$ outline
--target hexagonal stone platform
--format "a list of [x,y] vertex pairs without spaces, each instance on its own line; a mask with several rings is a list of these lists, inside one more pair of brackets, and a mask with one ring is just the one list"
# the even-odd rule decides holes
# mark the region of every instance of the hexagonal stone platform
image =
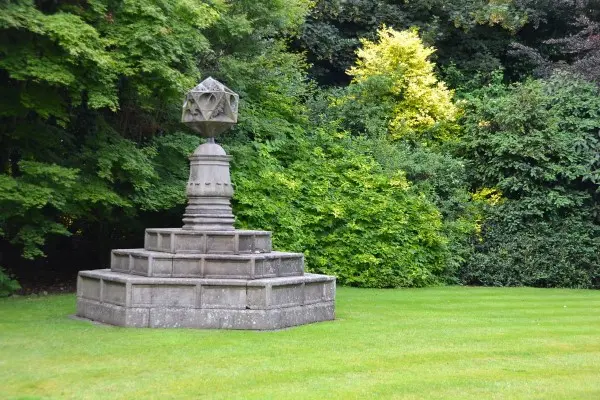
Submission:
[[77,315],[104,323],[129,327],[246,329],[269,330],[334,319],[335,278],[323,275],[307,274],[301,276],[281,278],[251,279],[156,278],[136,276],[104,270],[80,271],[78,279],[78,292]]

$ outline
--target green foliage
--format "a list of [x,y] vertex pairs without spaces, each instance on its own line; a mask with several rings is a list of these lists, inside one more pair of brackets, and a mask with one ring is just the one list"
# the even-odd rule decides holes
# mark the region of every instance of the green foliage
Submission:
[[[355,0],[351,1],[329,0],[319,0],[311,12],[296,46],[308,52],[308,59],[314,65],[310,72],[321,82],[328,85],[349,82],[344,72],[355,62],[352,55],[359,46],[359,39],[377,40],[377,30],[384,24],[399,31],[417,27],[427,45],[434,46],[439,50],[436,56],[438,65],[443,68],[453,63],[468,76],[476,73],[493,71],[504,65],[507,69],[518,62],[507,60],[506,53],[511,43],[524,27],[532,27],[540,22],[540,11],[553,7],[552,2],[513,1],[449,0],[404,1],[386,0]],[[447,83],[454,84],[446,78]]]
[[[209,4],[182,0],[163,2],[131,0],[117,4],[102,0],[76,6],[65,3],[43,3],[38,7],[34,3],[20,0],[10,2],[4,7],[0,21],[1,37],[0,52],[3,56],[0,65],[17,87],[23,87],[22,82],[34,81],[37,87],[14,92],[18,104],[25,110],[33,110],[43,118],[54,116],[66,125],[71,113],[69,108],[84,103],[93,110],[106,107],[115,112],[120,106],[119,90],[135,96],[141,108],[153,108],[157,98],[164,102],[173,99],[185,89],[193,85],[199,76],[195,58],[208,49],[208,42],[199,29],[205,28],[215,23],[220,14]],[[43,90],[49,98],[38,98],[37,89]],[[50,102],[52,97],[57,103]]]
[[[0,228],[4,237],[12,243],[22,245],[24,258],[40,257],[48,237],[55,234],[68,235],[98,221],[106,223],[127,213],[133,218],[139,210],[168,209],[183,202],[182,189],[172,190],[176,183],[181,185],[181,172],[187,168],[184,163],[176,164],[165,158],[169,140],[152,139],[173,109],[163,104],[177,104],[183,91],[196,83],[200,75],[196,59],[209,50],[209,43],[201,31],[215,24],[220,15],[219,6],[204,2],[135,0],[118,3],[101,0],[88,3],[42,2],[17,1],[5,2],[0,19],[0,90],[4,93],[0,110],[0,203]],[[167,185],[159,185],[159,179],[167,179]]]
[[504,199],[489,210],[477,246],[477,254],[465,268],[462,275],[465,282],[501,285],[520,285],[598,287],[600,270],[600,244],[597,239],[599,230],[600,144],[598,133],[600,126],[600,100],[598,88],[566,75],[558,75],[547,81],[529,81],[507,87],[500,84],[491,85],[473,94],[464,116],[465,136],[461,143],[464,156],[468,159],[468,170],[475,189],[494,187],[502,193]]
[[454,143],[445,144],[437,147],[429,147],[403,141],[398,141],[391,143],[383,138],[376,138],[369,140],[373,156],[383,168],[388,176],[396,171],[403,171],[407,178],[418,192],[423,194],[439,211],[442,217],[442,231],[447,238],[449,251],[446,259],[445,280],[450,283],[457,283],[457,273],[460,268],[471,256],[473,249],[471,238],[476,228],[476,222],[481,212],[479,204],[471,199],[464,162],[452,155]]
[[[253,74],[259,78],[253,85],[260,88],[260,73],[255,68],[268,68],[270,48],[278,47],[270,39],[284,32],[294,32],[303,20],[309,5],[305,0],[289,1],[272,0],[250,1],[129,0],[122,2],[99,0],[88,2],[31,2],[16,0],[3,2],[0,21],[0,147],[0,233],[5,240],[22,249],[22,255],[27,259],[43,256],[51,236],[73,234],[92,243],[106,240],[108,234],[123,238],[129,230],[148,225],[141,218],[148,217],[153,222],[152,213],[171,214],[185,203],[184,190],[188,172],[188,156],[200,141],[197,137],[177,131],[182,93],[197,84],[204,70],[226,75],[226,71]],[[282,93],[272,102],[284,105],[286,94]],[[292,115],[296,112],[290,108],[284,114]],[[261,110],[248,110],[260,116]],[[266,114],[254,120],[265,121]]]
[[488,211],[481,243],[477,244],[476,252],[461,271],[461,278],[465,283],[490,286],[524,286],[547,287],[600,288],[600,247],[598,240],[600,229],[597,224],[592,223],[581,216],[566,217],[556,221],[547,221],[541,220],[529,222],[516,227],[511,224],[510,218],[518,218],[520,210],[511,209],[509,204]]
[[199,144],[200,139],[196,136],[180,132],[168,135],[158,136],[152,139],[150,150],[152,154],[151,164],[154,177],[149,184],[138,191],[132,196],[133,202],[144,211],[153,211],[170,210],[186,202],[185,189],[189,174],[189,162],[188,157]]
[[[55,264],[62,260],[55,236],[72,236],[71,242],[114,247],[114,239],[126,244],[146,226],[179,223],[188,171],[188,156],[200,141],[179,126],[181,95],[203,76],[213,75],[241,94],[239,125],[221,141],[234,158],[235,207],[239,227],[273,230],[278,248],[305,252],[310,270],[336,274],[342,284],[376,287],[418,286],[461,281],[475,284],[598,287],[600,147],[597,133],[600,128],[598,89],[565,75],[509,86],[500,83],[562,66],[596,81],[598,7],[585,0],[572,12],[571,1],[369,1],[245,0],[238,1],[142,0],[45,1],[3,0],[0,25],[0,245],[31,260],[49,254]],[[324,84],[349,83],[346,87],[317,88],[307,77],[308,70]],[[457,103],[439,75],[464,99]],[[7,263],[17,274],[20,267],[13,256]],[[307,52],[290,52],[289,44]],[[0,273],[0,284],[10,281]]]
[[[380,43],[369,43],[355,71],[360,78],[344,88],[333,89],[317,96],[310,104],[314,123],[323,124],[334,122],[357,138],[380,166],[382,173],[390,177],[402,172],[413,186],[413,191],[421,194],[438,209],[442,218],[441,230],[447,239],[447,245],[450,250],[445,258],[444,277],[445,282],[456,282],[456,272],[464,261],[469,258],[473,248],[469,239],[475,228],[475,221],[478,213],[474,204],[470,202],[464,164],[458,159],[452,156],[451,152],[458,136],[458,126],[448,114],[456,114],[456,106],[451,102],[450,93],[433,75],[433,65],[427,58],[434,49],[425,48],[415,32],[409,31],[399,33],[387,29]],[[397,122],[402,119],[415,121],[412,131],[400,134]],[[445,112],[440,115],[435,111],[443,108]]]
[[235,153],[237,167],[234,174],[236,185],[236,214],[243,227],[260,227],[274,231],[275,246],[295,251],[306,251],[308,270],[336,275],[341,284],[366,287],[423,286],[440,283],[446,265],[447,249],[440,216],[436,208],[410,186],[401,172],[387,177],[373,158],[366,154],[361,139],[357,143],[346,134],[318,129],[315,133],[304,139],[295,148],[296,160],[283,168],[276,158],[278,152],[267,144],[256,144],[239,149]]
[[46,216],[56,210],[64,210],[68,213],[77,177],[77,170],[35,162],[21,161],[18,165],[20,174],[17,178],[0,174],[0,204],[3,211],[0,217],[0,231],[3,236],[10,238],[13,243],[21,243],[24,247],[23,254],[24,258],[33,258],[43,255],[40,247],[44,244],[45,236],[51,233],[58,234],[68,234],[66,226]]
[[[384,27],[378,31],[378,42],[361,40],[362,47],[357,51],[358,59],[355,65],[346,72],[353,77],[353,83],[362,84],[368,101],[375,101],[378,97],[393,103],[393,111],[390,117],[389,131],[391,139],[399,139],[405,137],[415,137],[439,124],[451,122],[456,118],[457,110],[452,101],[452,92],[448,90],[443,82],[439,82],[433,73],[434,64],[428,60],[435,49],[424,46],[416,31],[397,31]],[[364,83],[375,78],[376,85]]]
[[5,297],[20,289],[21,287],[17,281],[0,266],[0,297]]
[[597,65],[600,60],[600,42],[598,34],[600,27],[600,3],[594,0],[582,0],[574,2],[569,0],[547,0],[543,1],[527,0],[522,4],[529,9],[530,23],[536,29],[526,29],[520,36],[520,40],[512,45],[509,51],[512,60],[516,60],[519,66],[520,77],[525,76],[533,71],[536,76],[548,77],[553,71],[564,70],[578,74],[593,82],[600,83],[600,76]]
[[328,114],[328,105],[319,111],[315,101],[305,104],[307,98],[312,97],[313,87],[306,81],[303,57],[282,51],[282,46],[275,46],[264,55],[242,61],[236,58],[224,58],[223,75],[237,76],[232,87],[241,93],[242,111],[234,136],[225,139],[228,152],[233,155],[232,178],[235,185],[234,208],[238,227],[273,230],[275,248],[305,252],[308,270],[335,274],[342,284],[370,287],[423,286],[442,282],[446,272],[448,253],[440,216],[435,207],[407,182],[402,172],[386,173],[371,155],[371,146],[367,138],[358,138],[337,129],[335,122],[319,114]]

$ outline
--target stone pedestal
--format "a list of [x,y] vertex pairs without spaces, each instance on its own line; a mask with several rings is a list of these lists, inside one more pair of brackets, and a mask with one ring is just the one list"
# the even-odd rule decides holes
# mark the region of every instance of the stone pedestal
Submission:
[[99,322],[128,327],[249,329],[269,330],[334,319],[335,305],[335,277],[304,273],[304,258],[302,253],[272,252],[270,232],[260,231],[191,231],[175,229],[146,229],[145,248],[112,250],[110,269],[79,272],[77,287],[77,315]]
[[222,147],[212,142],[199,146],[190,158],[190,175],[186,191],[188,203],[183,220],[184,224],[183,229],[188,230],[214,230],[218,231],[229,230],[234,230],[234,217],[230,204],[230,200],[233,195],[233,188],[230,180],[229,165],[231,157],[226,155]]
[[187,187],[188,205],[185,211],[182,228],[146,229],[143,249],[117,249],[112,251],[110,269],[79,272],[77,286],[77,316],[104,323],[128,327],[246,329],[270,330],[335,319],[335,277],[304,273],[304,254],[272,251],[271,232],[265,231],[235,230],[230,202],[233,192],[229,169],[230,158],[211,136],[225,129],[237,120],[237,94],[209,78],[189,93],[184,106],[183,121],[204,136],[210,137],[208,142],[198,147],[191,157],[190,175]]

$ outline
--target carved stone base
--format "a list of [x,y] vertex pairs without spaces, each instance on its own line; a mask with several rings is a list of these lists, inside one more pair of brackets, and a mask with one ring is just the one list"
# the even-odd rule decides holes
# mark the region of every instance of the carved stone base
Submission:
[[241,279],[200,279],[140,277],[104,270],[80,271],[78,279],[77,316],[104,323],[130,327],[231,329],[271,330],[334,319],[335,278],[329,276],[310,274],[294,277],[247,280]]
[[223,148],[212,141],[199,146],[190,158],[190,174],[186,191],[188,201],[183,220],[183,230],[202,230],[225,231],[234,230],[234,217],[230,203],[233,193],[233,189],[230,178],[229,164],[232,157],[227,156]]

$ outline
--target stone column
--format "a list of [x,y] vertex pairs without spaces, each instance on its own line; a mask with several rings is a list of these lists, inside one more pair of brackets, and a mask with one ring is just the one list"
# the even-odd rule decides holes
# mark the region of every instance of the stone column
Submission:
[[234,216],[231,208],[230,201],[233,195],[233,189],[230,177],[229,164],[231,157],[227,155],[223,148],[214,142],[211,137],[208,142],[199,146],[190,158],[190,174],[186,192],[188,201],[183,220],[184,224],[183,229],[188,230],[234,230]]

